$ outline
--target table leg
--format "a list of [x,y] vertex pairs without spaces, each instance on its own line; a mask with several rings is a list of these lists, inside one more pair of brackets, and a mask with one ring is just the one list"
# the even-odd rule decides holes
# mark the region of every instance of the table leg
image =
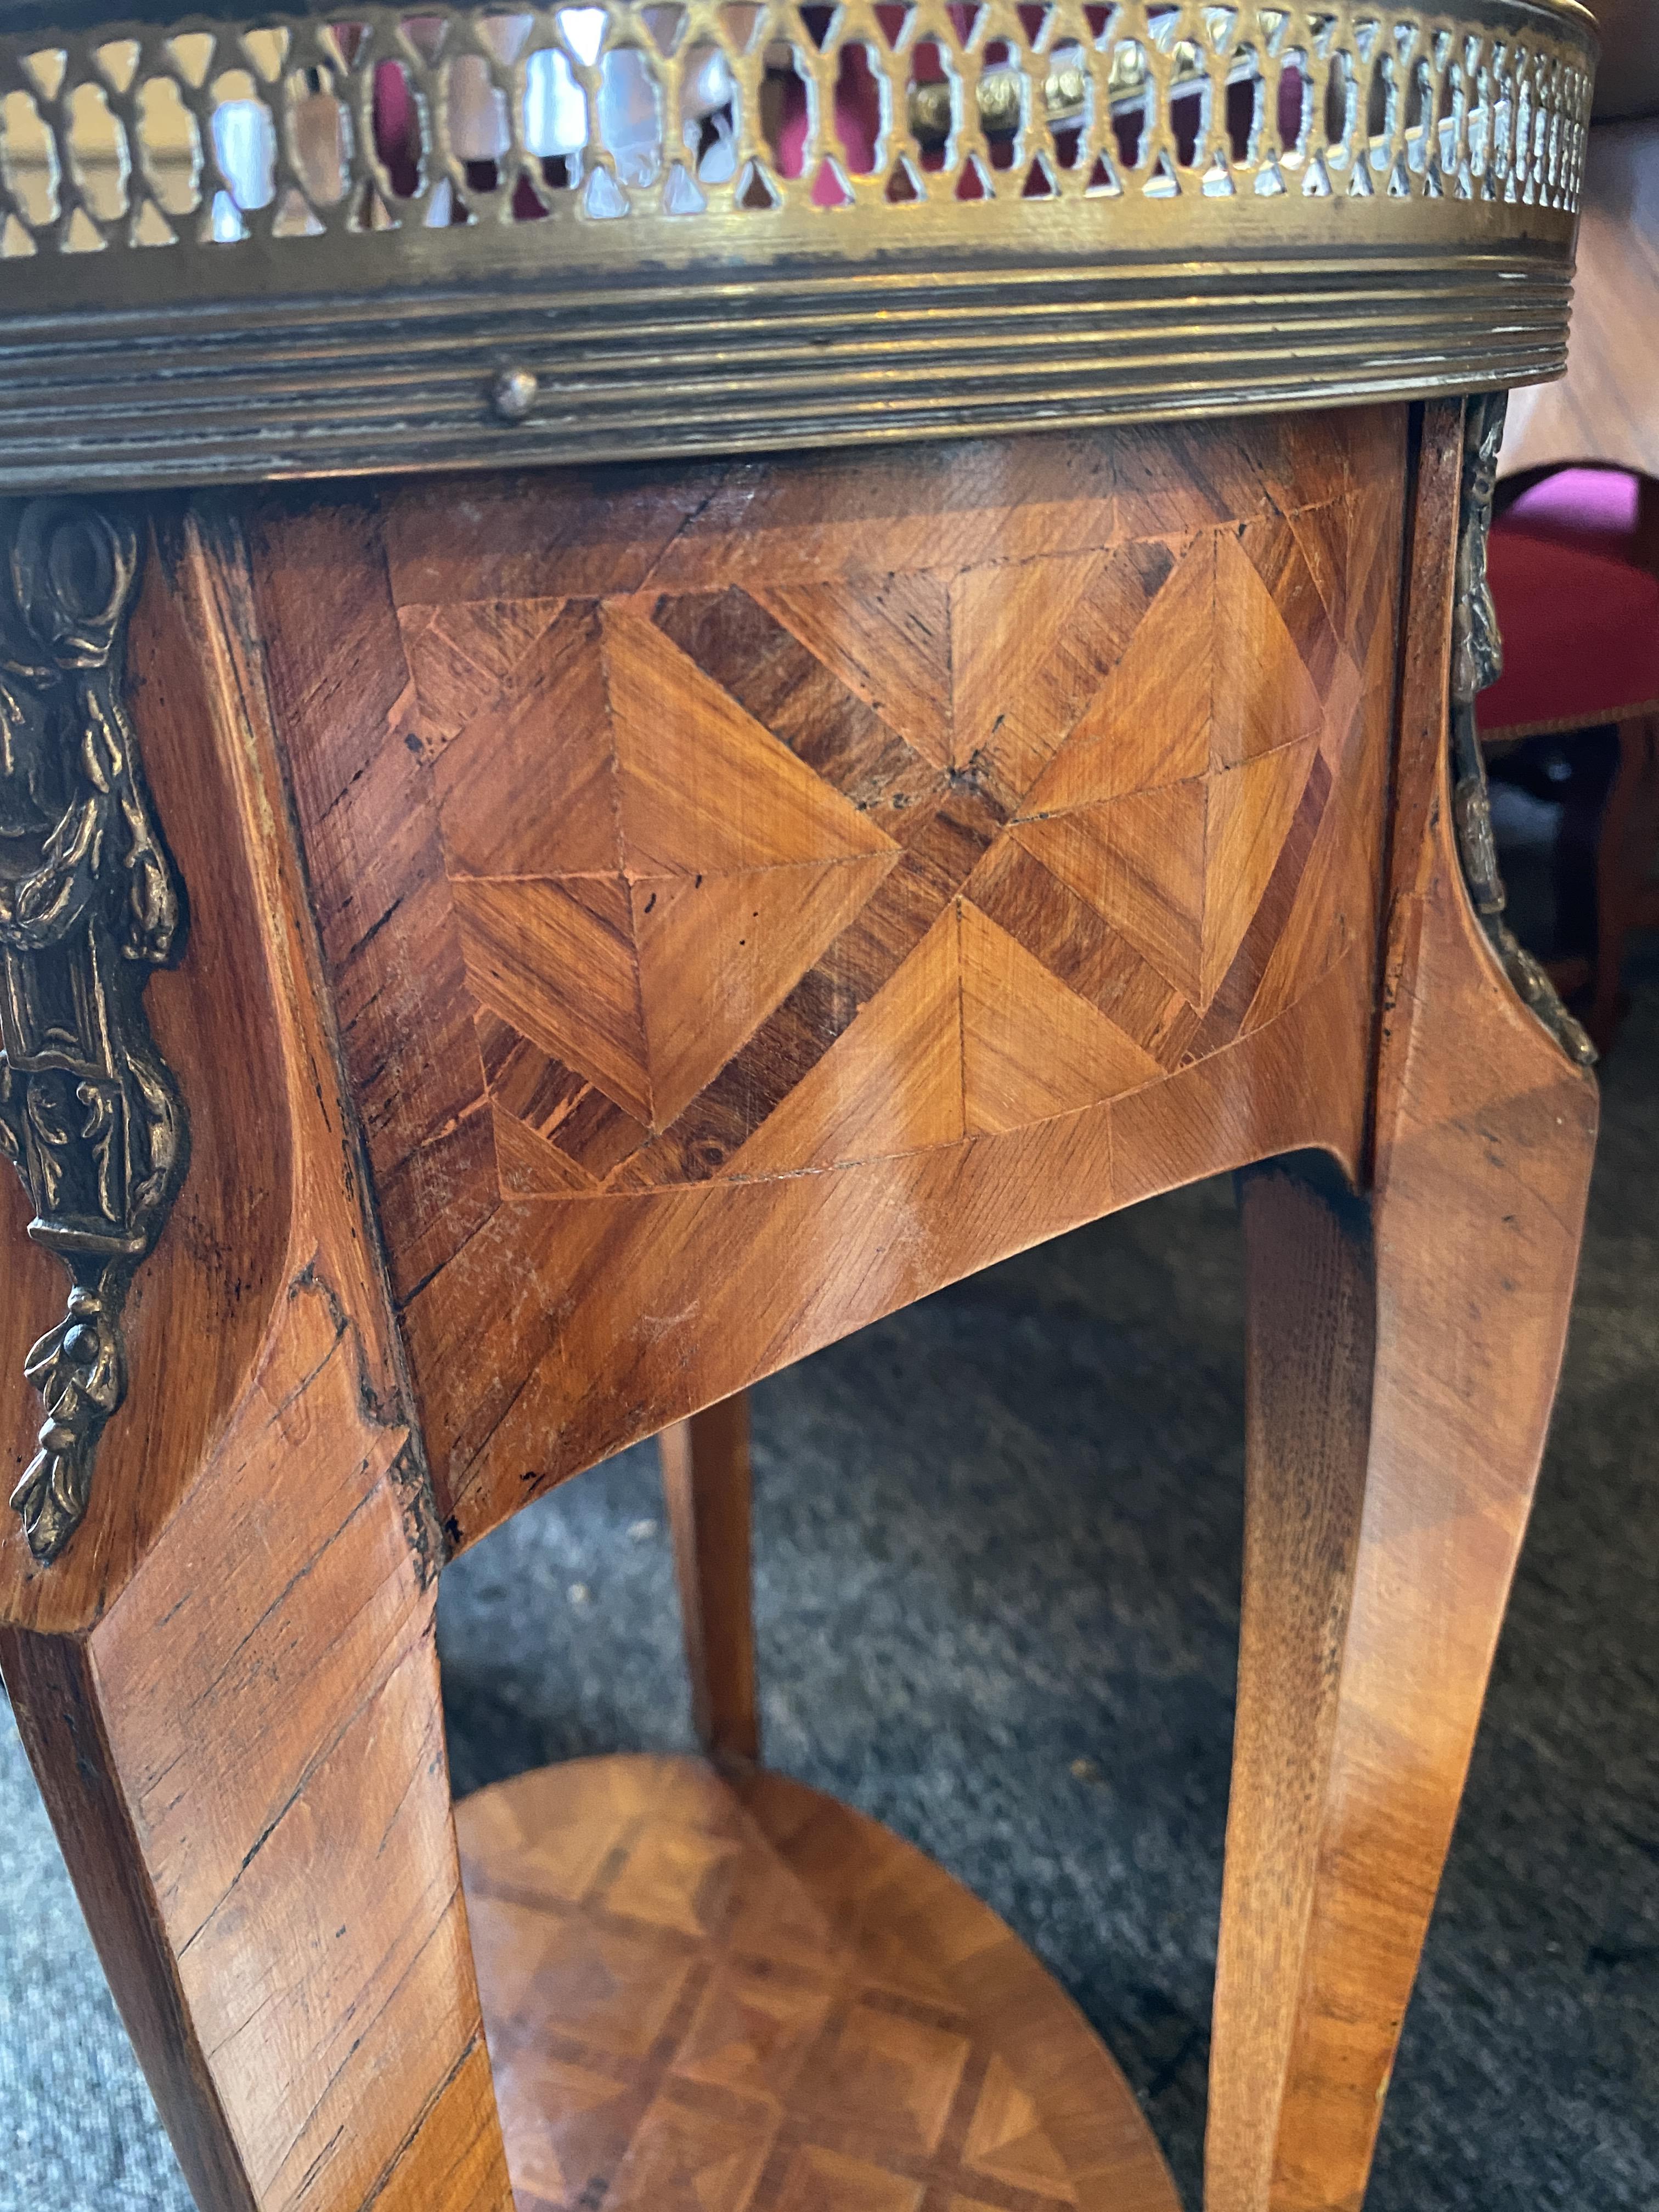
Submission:
[[1248,1177],[1244,1200],[1249,1310],[1249,1494],[1239,1697],[1212,2084],[1208,2212],[1316,2212],[1359,2205],[1399,2031],[1461,1793],[1490,1665],[1539,1465],[1571,1300],[1594,1124],[1582,1079],[1565,1078],[1477,1103],[1405,1137],[1384,1187],[1367,1202],[1342,1191],[1336,1175],[1278,1163]]
[[[0,1668],[93,1936],[200,2212],[510,2212],[511,2198],[472,1965],[450,1803],[432,1619],[443,1542],[417,1458],[346,1120],[234,545],[207,545],[186,526],[149,550],[132,628],[132,720],[192,912],[188,951],[145,994],[159,1060],[173,1071],[189,1113],[192,1150],[172,1215],[126,1302],[128,1389],[100,1442],[83,1518],[52,1549],[9,1514],[0,1542]],[[63,1301],[57,1261],[21,1232],[7,1222],[3,1411],[12,1443],[40,1423],[19,1348]]]
[[200,2212],[510,2212],[511,2201],[474,1978],[450,1811],[432,1620],[435,1586],[421,1587],[405,1535],[404,1469],[356,1409],[350,1342],[335,1334],[318,1288],[307,1293],[267,1373],[274,1400],[250,1413],[120,1601],[88,1637],[0,1629],[0,1664],[15,1713],[103,1966]]
[[1535,1481],[1565,1340],[1594,1141],[1596,1090],[1512,990],[1468,903],[1458,869],[1443,765],[1443,663],[1430,635],[1405,684],[1395,870],[1376,1091],[1375,1164],[1368,1191],[1356,1196],[1323,1161],[1274,1162],[1247,1176],[1248,1504],[1238,1706],[1216,1997],[1207,2151],[1207,2212],[1354,2212],[1361,2203],[1401,2023],[1457,1809],[1495,1644]]
[[748,1396],[743,1392],[664,1430],[659,1439],[665,1493],[672,1533],[696,1731],[708,1753],[714,1758],[754,1761],[760,1751],[753,1637],[750,1552],[750,1480]]

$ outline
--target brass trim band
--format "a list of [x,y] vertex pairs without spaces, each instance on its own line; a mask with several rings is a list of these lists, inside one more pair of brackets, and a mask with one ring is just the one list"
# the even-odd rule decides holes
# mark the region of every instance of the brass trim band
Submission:
[[258,12],[0,36],[0,487],[118,485],[327,471],[714,451],[1300,404],[1526,383],[1561,368],[1595,34],[1572,1],[1474,0],[1453,15],[1349,0],[592,0],[583,6],[390,8],[375,0],[349,21]]
[[574,462],[964,434],[1513,386],[1564,367],[1569,279],[1562,268],[1516,257],[1447,256],[1441,259],[1289,268],[1022,270],[997,276],[779,276],[765,283],[442,298],[412,292],[377,301],[363,331],[343,330],[327,302],[162,315],[109,312],[84,329],[52,320],[0,336],[0,483],[11,489],[178,485],[397,469]]

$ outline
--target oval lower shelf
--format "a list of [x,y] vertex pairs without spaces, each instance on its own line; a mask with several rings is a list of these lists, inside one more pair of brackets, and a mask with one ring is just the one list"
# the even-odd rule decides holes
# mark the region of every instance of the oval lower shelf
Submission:
[[1179,2212],[1178,2197],[1128,2085],[1076,2007],[995,1915],[924,1855],[840,1802],[775,1774],[730,1778],[691,1758],[612,1756],[549,1767],[476,1794],[456,1806],[465,1892],[517,2212]]

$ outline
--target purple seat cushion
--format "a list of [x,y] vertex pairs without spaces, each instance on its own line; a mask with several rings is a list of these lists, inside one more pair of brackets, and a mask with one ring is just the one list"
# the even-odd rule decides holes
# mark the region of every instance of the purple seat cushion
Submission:
[[1563,469],[1529,488],[1507,509],[1501,521],[1504,531],[1582,548],[1617,560],[1633,561],[1638,523],[1638,478],[1623,470],[1587,466]]

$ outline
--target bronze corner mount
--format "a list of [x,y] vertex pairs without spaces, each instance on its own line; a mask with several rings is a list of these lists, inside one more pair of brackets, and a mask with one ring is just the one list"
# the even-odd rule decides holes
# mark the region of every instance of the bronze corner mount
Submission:
[[137,535],[128,520],[77,501],[41,500],[0,508],[0,1149],[16,1168],[35,1210],[27,1234],[61,1259],[71,1279],[64,1317],[31,1347],[24,1370],[46,1407],[37,1451],[11,1495],[35,1559],[47,1564],[61,1553],[85,1514],[99,1439],[127,1389],[122,1310],[132,1274],[156,1243],[186,1170],[189,1126],[177,1085],[153,1042],[141,1000],[149,972],[181,954],[185,925],[184,891],[155,819],[122,696],[126,629],[138,571]]
[[1588,1068],[1599,1056],[1586,1030],[1567,1008],[1540,963],[1521,945],[1503,919],[1507,896],[1497,857],[1487,777],[1476,723],[1476,695],[1496,680],[1503,667],[1501,635],[1487,576],[1487,550],[1498,455],[1502,442],[1508,394],[1499,392],[1469,399],[1465,407],[1462,489],[1454,600],[1449,694],[1454,823],[1463,872],[1476,912],[1513,988],[1572,1061]]

